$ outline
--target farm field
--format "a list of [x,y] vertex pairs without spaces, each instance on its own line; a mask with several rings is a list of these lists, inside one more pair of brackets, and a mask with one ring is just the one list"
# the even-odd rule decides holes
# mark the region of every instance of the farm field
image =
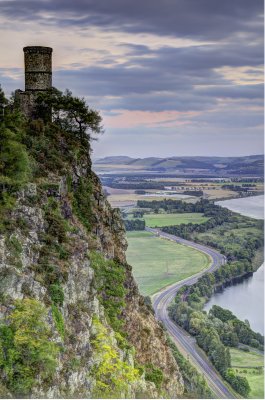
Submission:
[[179,200],[197,201],[198,199],[188,195],[178,194],[180,195],[172,195],[160,192],[160,195],[158,192],[160,191],[155,191],[150,190],[150,195],[143,195],[135,194],[133,190],[126,190],[122,189],[122,190],[114,192],[114,191],[108,196],[108,200],[112,207],[117,207],[136,206],[138,200],[144,200],[148,201],[157,200],[162,200],[166,198],[174,199]]
[[156,237],[152,233],[141,231],[136,231],[132,232],[127,232],[128,245],[128,249],[126,254],[128,263],[132,265],[133,269],[133,274],[137,282],[142,295],[151,295],[166,286],[183,279],[196,273],[207,267],[210,261],[207,255],[192,248]]
[[264,362],[263,355],[257,353],[253,351],[247,352],[238,349],[230,348],[231,360],[231,364],[232,368],[236,371],[236,373],[247,378],[248,381],[251,388],[249,398],[262,399],[264,398]]
[[162,213],[164,214],[147,214],[143,216],[143,218],[146,222],[146,226],[153,227],[173,226],[174,225],[186,224],[191,223],[196,224],[200,224],[207,221],[209,219],[208,217],[204,217],[202,213],[182,213],[178,214],[174,213],[170,214]]

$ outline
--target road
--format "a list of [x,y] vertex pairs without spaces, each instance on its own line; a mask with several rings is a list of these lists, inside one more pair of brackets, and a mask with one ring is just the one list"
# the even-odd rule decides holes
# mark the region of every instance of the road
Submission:
[[207,272],[213,272],[226,262],[226,258],[218,252],[206,246],[189,241],[163,232],[157,229],[146,227],[146,230],[159,236],[166,239],[189,246],[207,254],[211,259],[211,263],[208,268],[188,278],[167,287],[153,296],[153,305],[157,319],[160,320],[168,331],[171,337],[181,352],[186,355],[195,367],[203,374],[216,398],[236,398],[235,394],[233,393],[223,381],[210,362],[196,343],[195,339],[171,320],[168,315],[167,308],[173,300],[178,290],[184,285],[193,285],[201,276]]

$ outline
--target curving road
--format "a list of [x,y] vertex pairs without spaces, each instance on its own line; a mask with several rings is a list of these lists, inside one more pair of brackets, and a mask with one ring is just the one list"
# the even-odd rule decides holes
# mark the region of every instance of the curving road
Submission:
[[176,236],[165,233],[158,229],[146,227],[147,231],[155,234],[160,237],[192,247],[210,256],[211,260],[210,266],[202,271],[190,277],[167,287],[153,296],[153,305],[157,319],[161,321],[182,353],[187,356],[194,366],[201,371],[208,383],[216,398],[236,398],[235,394],[226,386],[221,378],[197,344],[195,339],[171,320],[168,315],[167,310],[168,307],[173,300],[178,290],[184,285],[193,285],[198,279],[200,277],[207,272],[213,272],[226,262],[226,257],[214,250],[206,246],[189,241]]

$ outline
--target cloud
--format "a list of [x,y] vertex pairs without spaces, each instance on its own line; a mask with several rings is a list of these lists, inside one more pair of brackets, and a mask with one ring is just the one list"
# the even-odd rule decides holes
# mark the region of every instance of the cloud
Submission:
[[84,26],[91,25],[100,27],[104,29],[111,29],[120,30],[132,33],[152,33],[173,36],[219,39],[224,38],[235,32],[258,31],[262,29],[263,2],[259,0],[210,0],[165,0],[146,0],[141,2],[132,0],[113,0],[109,1],[101,0],[38,0],[11,0],[2,2],[0,9],[3,14],[11,18],[26,20],[33,18],[48,24],[58,24],[62,26]]
[[[22,49],[24,45],[48,45],[54,47],[53,60],[54,68],[53,83],[59,89],[70,88],[76,96],[84,96],[92,107],[101,110],[104,117],[106,134],[96,147],[100,152],[125,153],[126,145],[134,155],[140,154],[139,143],[143,152],[156,154],[154,146],[165,155],[172,155],[179,151],[183,154],[204,154],[208,152],[247,153],[261,148],[262,137],[263,95],[262,91],[263,77],[263,5],[261,0],[146,0],[141,2],[129,0],[1,0],[0,5],[0,43],[3,55],[0,65],[1,84],[8,93],[17,88],[24,89],[23,74],[23,54]],[[235,150],[236,137],[239,148]],[[155,138],[151,147],[150,138]],[[202,141],[208,142],[203,148]]]

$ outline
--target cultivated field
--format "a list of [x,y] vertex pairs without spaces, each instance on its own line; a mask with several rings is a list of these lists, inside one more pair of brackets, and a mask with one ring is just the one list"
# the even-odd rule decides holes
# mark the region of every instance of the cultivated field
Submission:
[[126,255],[129,263],[133,268],[133,274],[138,284],[141,294],[146,295],[151,295],[168,285],[183,279],[196,273],[207,267],[210,261],[207,255],[192,248],[156,237],[150,233],[142,231],[136,231],[132,232],[127,232],[127,237],[129,245]]
[[251,388],[249,398],[264,399],[264,360],[263,355],[259,354],[255,351],[245,352],[241,350],[230,348],[231,360],[231,364],[233,369],[241,376],[245,376],[247,379]]
[[193,213],[171,214],[167,214],[163,213],[165,214],[147,214],[143,216],[143,218],[146,222],[146,226],[153,227],[160,227],[177,225],[184,224],[192,223],[193,224],[200,224],[207,221],[209,219],[208,217],[204,217],[202,213]]
[[131,206],[135,207],[138,200],[145,200],[147,201],[168,199],[181,200],[193,200],[197,201],[199,199],[188,195],[178,194],[180,195],[170,195],[165,192],[156,190],[148,190],[149,196],[143,195],[135,194],[135,190],[129,189],[128,190],[122,189],[116,189],[105,187],[105,189],[111,194],[108,196],[108,200],[112,207],[120,207],[120,208],[124,207]]

